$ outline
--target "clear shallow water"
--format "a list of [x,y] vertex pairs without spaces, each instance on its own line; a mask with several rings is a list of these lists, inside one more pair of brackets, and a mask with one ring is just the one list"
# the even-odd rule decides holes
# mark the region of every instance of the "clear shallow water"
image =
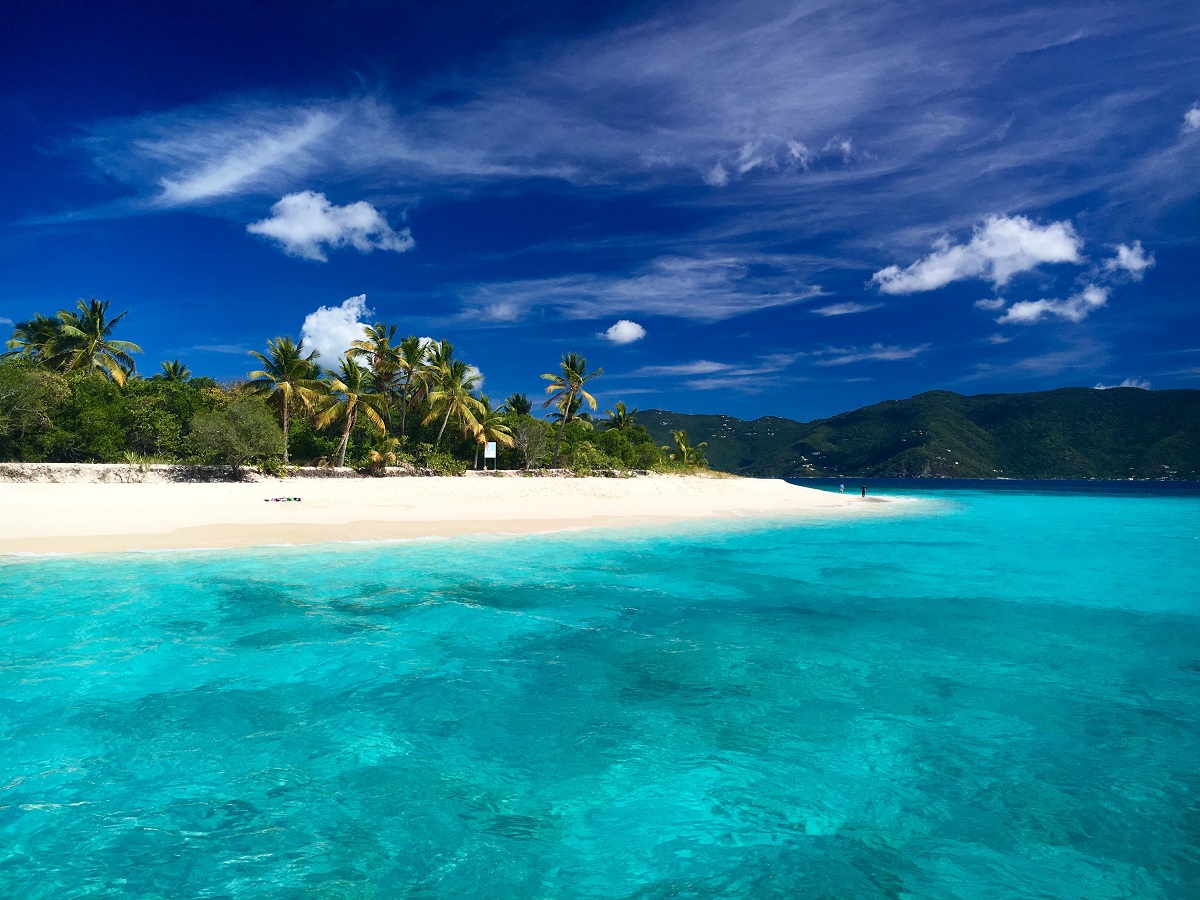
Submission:
[[4,560],[0,565],[0,895],[7,897],[971,897],[1194,897],[1200,874],[1200,497],[952,493],[904,515],[783,527],[750,525],[312,549]]

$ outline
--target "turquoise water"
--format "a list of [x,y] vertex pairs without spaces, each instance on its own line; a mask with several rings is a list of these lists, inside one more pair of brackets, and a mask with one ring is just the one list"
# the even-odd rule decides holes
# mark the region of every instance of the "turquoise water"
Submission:
[[1195,897],[1200,871],[1200,497],[1113,497],[956,491],[886,518],[782,526],[769,523],[242,552],[4,559],[0,571],[0,897],[137,897],[921,897]]

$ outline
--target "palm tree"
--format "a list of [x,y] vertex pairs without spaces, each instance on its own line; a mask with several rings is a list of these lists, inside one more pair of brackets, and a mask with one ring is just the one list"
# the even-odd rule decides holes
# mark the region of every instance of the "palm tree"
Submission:
[[386,411],[387,398],[383,394],[372,391],[371,379],[366,369],[349,359],[342,359],[339,372],[329,372],[328,394],[316,410],[316,420],[318,427],[325,427],[340,419],[345,422],[338,452],[337,467],[344,466],[349,437],[361,413],[382,432],[386,434],[386,426],[382,413]]
[[[582,402],[582,398],[577,396],[571,402],[565,414],[566,423],[577,422],[587,430],[594,430],[596,424],[593,416],[587,412],[579,412]],[[564,420],[564,412],[558,408],[548,419],[557,424]]]
[[439,373],[436,384],[429,394],[431,409],[425,420],[427,425],[442,414],[442,423],[434,447],[439,447],[446,428],[452,417],[461,425],[464,433],[474,434],[478,426],[476,415],[481,409],[481,403],[472,393],[478,385],[480,378],[479,372],[460,360],[450,360]]
[[476,418],[476,424],[474,435],[476,443],[475,462],[475,468],[479,467],[479,449],[489,442],[494,442],[505,447],[513,447],[514,439],[511,429],[505,422],[502,409],[492,409],[490,397],[485,394],[479,397],[480,406]]
[[364,327],[364,338],[351,343],[348,356],[357,357],[365,357],[376,388],[388,401],[384,416],[389,431],[391,427],[391,410],[392,400],[398,396],[397,381],[400,371],[400,349],[392,344],[397,331],[396,326],[382,323]]
[[678,461],[687,466],[699,467],[707,465],[704,452],[707,442],[702,442],[694,446],[690,444],[686,430],[671,430],[671,435],[675,442],[674,450],[669,446],[664,446],[659,449],[668,454],[670,459]]
[[574,415],[572,407],[578,410],[580,398],[585,400],[593,411],[597,408],[596,400],[583,388],[587,382],[603,373],[602,368],[590,373],[586,373],[586,359],[575,353],[566,353],[560,364],[560,373],[545,373],[540,377],[551,382],[546,388],[546,392],[551,395],[544,403],[543,408],[555,404],[561,412],[551,468],[557,468],[560,448],[563,432],[567,423]]
[[427,342],[416,336],[409,336],[402,340],[398,347],[397,361],[398,371],[402,379],[401,392],[401,421],[400,435],[403,439],[406,434],[406,420],[408,408],[412,402],[414,389],[418,387],[426,356]]
[[63,341],[61,320],[36,313],[33,319],[15,323],[12,336],[7,343],[8,351],[2,356],[14,356],[53,366],[57,355],[62,351]]
[[396,464],[399,460],[400,442],[396,437],[385,436],[369,451],[370,472],[376,476],[381,476],[385,473],[388,466]]
[[288,464],[288,438],[291,406],[295,403],[311,414],[315,403],[324,391],[324,384],[313,375],[318,353],[314,351],[305,356],[303,340],[296,344],[288,336],[267,341],[268,354],[249,351],[262,362],[263,368],[249,373],[247,386],[253,395],[274,400],[279,406],[284,442],[283,463]]
[[519,416],[531,414],[532,408],[532,401],[523,393],[512,393],[506,400],[501,409],[505,410],[511,414]]
[[632,427],[635,423],[635,416],[638,411],[637,408],[628,411],[624,402],[619,401],[614,404],[614,409],[604,411],[608,418],[600,423],[609,430],[624,431]]
[[111,339],[111,333],[127,312],[108,319],[109,300],[100,301],[93,297],[88,301],[78,300],[77,312],[59,311],[58,316],[67,371],[86,371],[99,372],[117,384],[124,385],[129,374],[136,370],[136,364],[130,354],[143,352],[135,343]]
[[191,378],[191,373],[188,367],[177,359],[169,362],[165,361],[161,363],[162,372],[155,375],[152,380],[157,380],[175,383],[185,383]]

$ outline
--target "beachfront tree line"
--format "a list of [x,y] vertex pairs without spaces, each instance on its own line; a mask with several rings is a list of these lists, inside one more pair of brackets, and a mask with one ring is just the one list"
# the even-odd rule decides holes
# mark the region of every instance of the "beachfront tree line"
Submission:
[[394,324],[368,325],[334,369],[324,368],[318,355],[290,337],[269,339],[263,352],[251,351],[255,367],[244,379],[219,383],[208,377],[195,377],[180,360],[165,362],[151,378],[140,377],[133,358],[142,348],[112,335],[126,313],[110,316],[109,302],[91,299],[51,317],[40,315],[15,325],[0,363],[0,459],[15,461],[102,462],[257,465],[274,472],[292,464],[348,466],[379,474],[391,466],[408,465],[445,475],[481,467],[484,446],[496,443],[498,467],[510,469],[565,468],[581,474],[646,469],[684,470],[704,466],[703,445],[694,448],[680,432],[673,447],[658,447],[622,401],[596,417],[597,402],[587,388],[602,372],[576,353],[564,354],[557,370],[543,374],[544,399],[516,392],[498,404],[480,389],[482,374],[457,356],[450,342],[399,336]]

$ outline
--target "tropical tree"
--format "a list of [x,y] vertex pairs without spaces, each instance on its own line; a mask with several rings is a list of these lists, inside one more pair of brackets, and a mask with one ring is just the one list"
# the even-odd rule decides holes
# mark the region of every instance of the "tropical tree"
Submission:
[[386,425],[383,415],[386,411],[387,399],[383,394],[374,391],[368,371],[350,359],[344,359],[337,373],[329,372],[328,393],[316,410],[317,426],[323,428],[338,420],[344,421],[344,428],[338,450],[336,466],[343,467],[350,434],[361,414],[382,433],[386,433]]
[[436,374],[437,378],[435,385],[428,395],[431,408],[425,420],[425,424],[433,423],[439,416],[443,419],[434,447],[439,447],[446,428],[452,418],[461,426],[464,434],[474,434],[479,425],[476,416],[481,411],[481,401],[472,394],[480,382],[479,371],[459,360],[450,359]]
[[191,377],[191,373],[188,367],[177,359],[172,361],[165,361],[161,363],[162,372],[153,376],[152,380],[157,380],[175,383],[186,383]]
[[473,435],[476,443],[475,458],[475,467],[479,468],[479,449],[490,442],[495,442],[501,446],[512,448],[514,441],[512,428],[506,423],[503,411],[492,407],[490,398],[487,394],[479,396],[479,409],[475,416],[476,424]]
[[194,446],[203,452],[210,454],[232,466],[236,478],[241,478],[241,468],[247,461],[268,459],[287,447],[281,430],[264,404],[256,399],[238,401],[223,410],[203,411],[195,414],[190,421],[190,438]]
[[381,476],[385,473],[388,466],[394,465],[399,461],[401,444],[397,438],[389,436],[383,436],[369,452],[369,469],[372,475]]
[[351,343],[348,355],[357,358],[365,358],[376,390],[387,399],[384,417],[389,431],[391,428],[391,407],[393,399],[399,398],[400,354],[399,348],[393,344],[397,330],[397,326],[381,323],[364,327],[364,338]]
[[608,418],[599,423],[609,430],[624,431],[636,424],[634,417],[638,411],[636,408],[628,411],[624,402],[619,401],[614,404],[614,409],[604,411]]
[[62,345],[60,351],[67,371],[86,371],[100,373],[118,385],[124,385],[128,377],[137,368],[131,354],[143,352],[139,346],[131,342],[113,339],[111,335],[115,327],[128,312],[123,312],[110,319],[108,315],[109,300],[100,301],[93,297],[88,301],[78,300],[76,313],[63,310],[58,313]]
[[514,447],[521,456],[524,470],[529,470],[544,459],[550,447],[552,428],[547,422],[528,416],[520,416],[510,426],[514,441]]
[[36,313],[33,319],[16,323],[14,327],[12,336],[7,343],[8,351],[3,355],[28,359],[38,363],[53,366],[63,347],[62,323],[59,319]]
[[583,399],[594,411],[597,407],[596,399],[584,389],[586,383],[604,373],[601,368],[589,374],[586,370],[587,366],[585,358],[575,353],[568,353],[563,355],[559,373],[545,373],[540,377],[551,382],[546,388],[546,392],[551,395],[544,403],[542,407],[556,406],[560,413],[551,468],[557,468],[562,437],[565,426],[576,414]]
[[523,393],[512,393],[505,401],[501,409],[518,416],[526,415],[530,415],[532,411],[532,401]]
[[283,463],[288,464],[288,451],[287,446],[291,408],[295,403],[310,414],[324,391],[324,384],[315,376],[314,369],[319,354],[314,350],[305,356],[303,341],[295,343],[287,336],[268,340],[268,354],[250,350],[250,354],[261,361],[263,368],[249,373],[247,386],[252,396],[265,397],[277,405],[283,433]]
[[416,336],[409,336],[402,340],[398,347],[397,362],[399,375],[401,379],[401,422],[400,435],[402,439],[406,436],[407,413],[413,399],[414,393],[420,385],[420,380],[426,358],[427,342]]
[[675,447],[665,446],[661,447],[662,452],[667,453],[670,459],[690,467],[700,467],[707,466],[704,449],[708,444],[705,442],[692,446],[685,430],[671,430],[671,435],[675,442]]

